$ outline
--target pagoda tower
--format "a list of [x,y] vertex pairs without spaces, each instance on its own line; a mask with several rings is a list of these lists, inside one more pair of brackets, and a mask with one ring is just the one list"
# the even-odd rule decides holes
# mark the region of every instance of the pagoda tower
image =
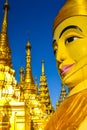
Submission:
[[48,119],[48,115],[41,102],[43,100],[42,97],[41,98],[38,92],[38,88],[37,83],[35,83],[32,73],[31,62],[31,45],[29,41],[28,41],[26,45],[26,65],[25,70],[22,66],[20,69],[20,84],[19,84],[21,92],[21,101],[24,101],[26,105],[25,106],[25,116],[26,122],[27,120],[25,127],[26,125],[26,130],[30,128],[27,128],[30,126],[27,124],[31,124],[31,130],[33,129],[37,130],[41,129],[39,130],[43,130],[46,123]]
[[15,128],[17,130],[18,130],[20,126],[20,129],[23,130],[24,130],[25,126],[25,116],[24,118],[25,112],[25,106],[24,102],[20,102],[20,90],[17,85],[17,82],[15,78],[15,72],[13,68],[12,67],[11,54],[11,50],[9,45],[8,36],[7,29],[8,31],[8,15],[9,5],[7,0],[6,1],[3,7],[4,11],[4,17],[3,17],[1,29],[0,34],[0,130],[13,130]]
[[46,111],[48,115],[52,115],[54,113],[54,109],[51,102],[50,97],[49,90],[48,89],[48,85],[45,73],[44,60],[42,60],[42,73],[40,77],[40,89],[39,90],[40,94],[40,98],[41,100],[40,101],[42,105],[46,107]]
[[[26,67],[24,77],[24,93],[27,94],[37,94],[37,86],[35,84],[34,79],[32,74],[31,61],[31,45],[29,41],[26,45]],[[26,91],[27,91],[27,92],[26,93]]]
[[16,82],[14,75],[15,77],[15,72],[12,68],[11,53],[11,51],[8,40],[7,28],[8,22],[8,15],[9,5],[7,0],[6,1],[3,7],[4,11],[4,15],[3,19],[2,24],[0,35],[0,97],[4,97],[7,96],[11,98],[14,92],[14,90],[13,86],[16,87],[17,81]]
[[64,101],[67,96],[67,93],[65,87],[62,85],[61,84],[62,87],[59,99],[56,103],[56,110],[60,105],[63,101]]
[[[19,84],[15,78],[15,71],[12,67],[11,49],[10,48],[8,37],[8,13],[9,7],[8,0],[6,0],[6,1],[3,8],[4,8],[4,17],[3,17],[1,29],[0,34],[0,111],[0,130],[44,130],[44,128],[46,124],[50,117],[50,116],[53,112],[53,108],[51,103],[48,89],[46,79],[46,77],[44,73],[44,63],[42,63],[42,74],[40,82],[41,87],[40,92],[39,94],[38,90],[38,85],[39,84],[35,83],[32,73],[31,60],[31,45],[29,41],[27,42],[26,47],[26,59],[25,57],[26,64],[25,68],[21,67],[20,70],[20,82]],[[46,98],[44,97],[43,96],[43,95],[47,97]],[[45,93],[46,91],[46,95]],[[46,106],[45,104],[46,102]]]
[[0,65],[9,66],[11,68],[12,67],[11,56],[11,50],[9,45],[7,32],[8,18],[8,14],[9,6],[8,1],[6,1],[3,7],[4,11],[4,15],[3,19],[2,24],[0,35]]
[[[30,105],[31,104],[34,105],[32,104],[33,103],[36,99],[37,90],[37,86],[34,81],[32,73],[31,62],[31,45],[29,41],[26,45],[26,66],[25,71],[24,73],[22,67],[20,70],[20,75],[21,73],[20,78],[20,83],[23,83],[21,84],[22,88],[21,90],[24,90],[20,93],[22,93],[21,96],[22,94],[25,104],[25,117],[26,123],[25,124],[26,130],[30,128],[29,124],[30,122],[31,123],[30,121],[29,123],[30,120],[30,111],[32,110],[32,106],[31,108]],[[32,126],[30,127],[35,127],[33,123],[33,118],[32,120],[33,114],[31,118],[31,119],[32,123]],[[31,99],[32,101],[32,103],[31,102],[30,104],[30,101]],[[33,100],[32,98],[34,97],[34,101]]]

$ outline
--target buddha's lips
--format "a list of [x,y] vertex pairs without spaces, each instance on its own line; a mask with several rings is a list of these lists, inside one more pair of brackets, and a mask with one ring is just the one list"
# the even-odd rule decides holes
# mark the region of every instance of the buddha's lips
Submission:
[[63,75],[67,73],[72,67],[74,64],[70,64],[72,65],[67,65],[63,66],[61,70],[60,69],[60,74]]

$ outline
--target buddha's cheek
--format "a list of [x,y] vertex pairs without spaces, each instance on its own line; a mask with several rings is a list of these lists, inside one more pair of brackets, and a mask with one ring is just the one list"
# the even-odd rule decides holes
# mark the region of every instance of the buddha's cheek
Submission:
[[86,56],[81,60],[67,73],[62,79],[62,83],[67,86],[71,88],[77,85],[85,80],[87,80],[87,56]]
[[69,55],[74,61],[79,62],[79,60],[80,60],[86,56],[87,56],[87,38],[85,37],[81,38],[79,38],[79,39],[73,42],[66,46],[67,48],[68,53]]

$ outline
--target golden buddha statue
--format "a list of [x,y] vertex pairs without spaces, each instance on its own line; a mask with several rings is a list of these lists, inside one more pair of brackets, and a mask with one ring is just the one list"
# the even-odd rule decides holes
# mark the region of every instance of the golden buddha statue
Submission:
[[56,60],[57,67],[58,69],[58,74],[59,72],[61,78],[62,84],[69,87],[70,91],[70,92],[68,96],[65,100],[58,108],[48,123],[45,129],[46,130],[87,130],[87,0],[67,0],[62,8],[59,12],[57,16],[54,21],[53,30],[53,47]]

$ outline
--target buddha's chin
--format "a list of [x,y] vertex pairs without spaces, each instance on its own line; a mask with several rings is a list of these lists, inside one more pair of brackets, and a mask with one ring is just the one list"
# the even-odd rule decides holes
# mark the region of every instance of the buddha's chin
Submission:
[[87,57],[85,58],[84,58],[74,65],[71,69],[70,71],[69,69],[69,73],[68,71],[64,77],[62,77],[62,84],[65,84],[63,85],[70,87],[68,88],[72,88],[77,85],[81,82],[87,79]]

